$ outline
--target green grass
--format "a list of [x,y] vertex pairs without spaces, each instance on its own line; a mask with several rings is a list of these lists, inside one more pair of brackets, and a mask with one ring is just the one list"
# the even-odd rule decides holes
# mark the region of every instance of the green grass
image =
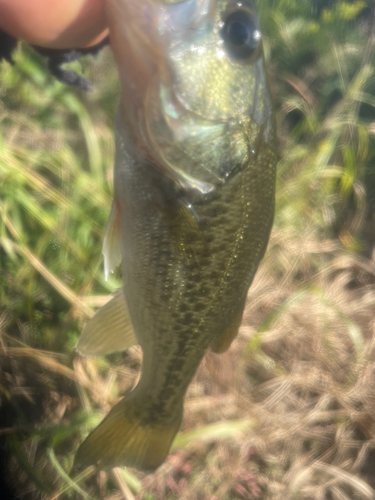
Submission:
[[0,68],[0,354],[2,360],[0,386],[0,437],[11,455],[7,473],[23,498],[145,499],[317,499],[374,498],[375,424],[373,345],[375,298],[375,269],[372,257],[375,239],[373,220],[375,205],[374,159],[375,155],[375,41],[369,34],[375,17],[369,1],[333,2],[323,9],[312,9],[310,0],[264,0],[258,4],[265,36],[264,42],[277,116],[280,154],[275,225],[268,251],[252,287],[239,336],[228,353],[221,356],[207,354],[188,392],[182,430],[175,442],[172,455],[157,472],[146,476],[136,471],[116,469],[96,476],[92,469],[78,473],[71,470],[74,454],[80,442],[124,393],[132,388],[140,374],[141,354],[138,348],[104,358],[86,360],[76,357],[74,348],[83,324],[121,283],[119,274],[104,281],[101,245],[112,197],[113,123],[119,90],[116,71],[108,48],[95,60],[88,58],[73,66],[91,79],[93,91],[87,94],[60,84],[46,73],[43,60],[24,45],[17,50],[14,67],[4,62]]

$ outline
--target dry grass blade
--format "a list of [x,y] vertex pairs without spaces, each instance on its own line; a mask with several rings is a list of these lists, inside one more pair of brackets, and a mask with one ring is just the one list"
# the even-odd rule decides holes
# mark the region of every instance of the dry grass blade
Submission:
[[220,439],[242,438],[244,432],[252,428],[255,424],[254,420],[250,419],[246,419],[238,421],[216,422],[216,423],[190,431],[180,432],[177,436],[171,449],[186,448],[200,440],[206,443],[214,442]]
[[346,483],[352,486],[355,491],[363,495],[370,500],[374,500],[375,496],[375,491],[366,483],[357,476],[345,471],[341,468],[336,467],[328,464],[317,461],[312,466],[313,469],[321,471],[326,473],[337,479],[341,482]]
[[0,352],[0,355],[18,358],[23,357],[32,359],[48,370],[59,374],[77,383],[91,387],[91,384],[82,379],[74,370],[60,363],[53,358],[57,355],[51,352],[44,352],[38,349],[33,349],[29,347],[7,347]]
[[[57,500],[63,495],[70,490],[75,488],[71,485],[70,481],[67,481],[65,485],[62,487],[55,493],[51,495],[47,496],[45,500]],[[81,473],[76,476],[72,479],[70,480],[76,485],[80,483],[92,475],[95,471],[94,467],[90,467]]]
[[42,261],[35,256],[27,247],[20,246],[10,240],[0,236],[0,244],[6,244],[10,246],[18,253],[26,258],[30,263],[46,280],[50,285],[78,310],[80,313],[90,317],[94,316],[94,311],[78,296],[67,286],[60,280],[44,265]]
[[[71,479],[69,476],[64,470],[57,459],[53,450],[50,448],[46,451],[52,464],[55,468],[58,473],[67,485],[70,488],[74,490],[82,496],[86,500],[95,500],[91,496],[86,493],[83,489],[79,487],[76,480]],[[57,496],[53,498],[59,498]]]
[[113,470],[112,468],[112,473],[123,495],[124,500],[135,500],[135,498],[124,479],[121,475],[118,469],[114,468]]

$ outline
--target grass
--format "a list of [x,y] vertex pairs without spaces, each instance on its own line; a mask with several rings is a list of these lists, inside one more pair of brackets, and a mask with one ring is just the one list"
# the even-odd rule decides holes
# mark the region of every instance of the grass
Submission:
[[145,475],[130,469],[116,469],[96,475],[92,469],[76,474],[70,472],[75,450],[86,435],[123,394],[132,389],[140,375],[141,351],[136,346],[127,353],[94,359],[76,358],[74,347],[83,324],[122,282],[118,274],[105,282],[102,267],[101,243],[111,201],[113,149],[112,129],[118,91],[115,69],[108,48],[94,62],[88,58],[73,67],[91,78],[93,91],[87,94],[61,85],[46,74],[42,59],[25,46],[17,50],[14,66],[2,63],[0,85],[0,332],[1,377],[0,440],[5,449],[7,476],[21,498],[133,500],[216,499],[375,499],[375,392],[374,340],[375,280],[374,248],[375,66],[374,14],[370,2],[330,2],[328,6],[306,0],[264,0],[258,5],[266,37],[265,47],[278,120],[280,156],[275,224],[268,250],[252,286],[239,336],[225,355],[207,354],[188,391],[183,424],[167,462],[153,474]]

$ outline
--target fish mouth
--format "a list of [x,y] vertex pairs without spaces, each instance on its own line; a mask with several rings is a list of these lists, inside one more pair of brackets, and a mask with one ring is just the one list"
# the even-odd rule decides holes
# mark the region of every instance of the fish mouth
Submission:
[[[136,0],[107,0],[107,7],[108,21],[111,32],[112,45],[115,49],[124,44],[131,46],[132,51],[136,48],[137,56],[141,53],[145,56],[146,64],[150,62],[149,53],[160,67],[161,60],[165,59],[165,55],[170,47],[189,37],[189,33],[199,32],[205,26],[213,22],[217,0],[144,0],[140,2]],[[136,61],[130,61],[133,63],[137,62],[142,64],[143,59]],[[127,60],[121,60],[119,65],[124,64]]]
[[213,20],[215,13],[215,8],[217,0],[169,0],[165,1],[158,1],[157,4],[160,13],[158,19],[158,31],[161,36],[165,34],[170,38],[171,36],[178,39],[180,36],[186,37],[187,32],[196,30],[200,27]]

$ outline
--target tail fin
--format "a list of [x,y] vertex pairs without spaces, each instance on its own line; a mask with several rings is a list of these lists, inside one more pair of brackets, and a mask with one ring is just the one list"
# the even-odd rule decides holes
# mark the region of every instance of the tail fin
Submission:
[[181,422],[180,415],[172,421],[155,425],[151,423],[146,425],[140,419],[141,410],[137,406],[136,398],[130,396],[123,399],[116,405],[98,427],[87,437],[78,450],[75,459],[75,466],[80,468],[95,464],[101,469],[105,469],[120,466],[129,466],[145,471],[153,471],[163,463],[168,454],[174,438],[179,429]]

